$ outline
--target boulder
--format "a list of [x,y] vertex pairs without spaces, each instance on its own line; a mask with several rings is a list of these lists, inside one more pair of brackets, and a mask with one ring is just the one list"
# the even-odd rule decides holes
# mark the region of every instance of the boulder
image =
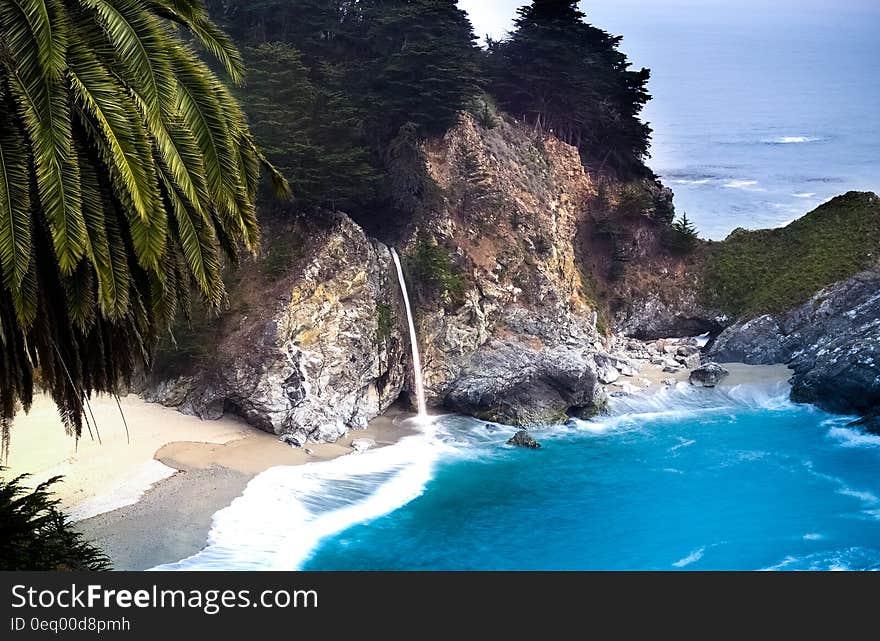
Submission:
[[357,439],[352,441],[351,446],[356,452],[360,453],[369,450],[375,446],[375,441],[371,439]]
[[449,386],[445,401],[446,408],[485,420],[509,425],[526,426],[563,424],[569,416],[588,418],[603,410],[605,397],[596,373],[596,366],[589,348],[558,347],[537,351],[531,347],[515,340],[492,340],[476,352],[463,372]]
[[297,433],[287,433],[281,435],[279,439],[282,442],[289,445],[294,448],[301,448],[305,445],[307,441],[305,437],[301,434]]
[[538,449],[542,447],[540,443],[535,440],[526,430],[520,430],[506,442],[510,445],[530,449]]
[[691,385],[710,388],[717,386],[725,377],[729,375],[729,371],[725,369],[716,363],[709,363],[692,371],[689,378]]

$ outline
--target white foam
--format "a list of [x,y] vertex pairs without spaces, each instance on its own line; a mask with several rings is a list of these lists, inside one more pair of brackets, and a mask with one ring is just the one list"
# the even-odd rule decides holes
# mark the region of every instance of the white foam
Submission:
[[760,181],[754,180],[732,180],[722,185],[726,188],[736,189],[748,191],[764,191],[766,190],[758,186]]
[[147,491],[156,483],[175,474],[177,470],[152,459],[137,468],[135,472],[116,485],[109,491],[90,498],[74,506],[68,513],[71,521],[80,521],[133,504],[137,503],[143,495]]
[[816,541],[821,540],[824,538],[822,534],[816,533],[808,533],[803,535],[803,540],[808,541]]
[[780,137],[762,140],[768,144],[802,144],[819,141],[821,138],[806,136],[783,136]]
[[434,461],[447,448],[435,438],[432,430],[423,434],[405,438],[395,445],[329,461],[293,467],[275,467],[260,474],[250,482],[242,495],[214,516],[207,547],[195,555],[176,563],[160,566],[155,570],[294,570],[300,568],[321,540],[357,524],[378,518],[403,506],[420,495],[431,477]]
[[674,567],[683,568],[699,561],[704,555],[706,548],[704,546],[690,552],[687,556],[677,561],[672,564]]
[[857,490],[844,486],[837,490],[838,494],[851,497],[868,504],[875,504],[879,502],[877,496],[870,492]]
[[818,195],[814,192],[804,192],[802,193],[793,193],[792,196],[796,198],[803,199],[810,199],[815,197]]
[[880,435],[876,435],[845,427],[833,427],[828,431],[828,436],[839,441],[840,447],[876,447],[880,446]]
[[678,179],[671,181],[675,184],[686,185],[704,185],[710,183],[712,179],[708,178],[704,178],[702,179]]

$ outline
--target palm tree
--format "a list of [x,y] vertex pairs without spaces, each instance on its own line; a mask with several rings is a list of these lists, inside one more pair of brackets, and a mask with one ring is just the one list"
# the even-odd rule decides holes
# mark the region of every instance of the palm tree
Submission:
[[269,172],[280,194],[288,187],[255,144],[238,103],[196,50],[209,51],[234,84],[243,82],[241,58],[228,37],[210,21],[201,0],[0,0],[0,369],[0,421],[5,444],[10,421],[18,410],[30,408],[36,375],[55,400],[70,434],[81,435],[86,399],[95,391],[113,392],[129,382],[135,367],[148,366],[157,338],[168,331],[177,311],[187,312],[191,289],[214,308],[225,298],[221,270],[225,258],[236,262],[240,245],[254,252],[259,240],[254,201],[261,167]]

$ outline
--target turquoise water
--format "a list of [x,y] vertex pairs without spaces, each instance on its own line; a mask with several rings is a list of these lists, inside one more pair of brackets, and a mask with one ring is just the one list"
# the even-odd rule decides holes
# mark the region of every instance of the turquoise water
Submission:
[[505,445],[514,428],[487,428],[483,422],[456,416],[441,417],[423,433],[391,446],[326,462],[270,469],[252,480],[242,496],[215,515],[207,547],[195,556],[159,569],[236,570],[785,570],[880,569],[880,437],[847,428],[849,420],[788,401],[788,385],[746,386],[709,391],[682,384],[674,390],[613,400],[611,416],[535,432],[544,447],[534,452]]
[[809,407],[790,404],[779,397],[740,389],[741,397],[709,393],[712,399],[687,399],[690,406],[676,411],[657,411],[663,403],[602,423],[540,434],[544,448],[536,452],[504,447],[506,433],[488,437],[483,427],[465,419],[446,419],[445,438],[461,441],[460,449],[443,454],[435,464],[434,474],[419,497],[387,515],[346,529],[323,542],[302,567],[309,570],[628,570],[880,569],[880,438],[845,429],[845,421]]

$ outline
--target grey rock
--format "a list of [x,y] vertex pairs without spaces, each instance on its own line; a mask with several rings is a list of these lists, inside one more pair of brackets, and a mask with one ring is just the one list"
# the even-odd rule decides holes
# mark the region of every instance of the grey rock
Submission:
[[689,378],[690,383],[695,386],[711,388],[717,386],[725,377],[729,375],[729,371],[725,369],[716,363],[708,363],[692,371]]
[[570,415],[581,417],[593,416],[604,408],[605,396],[596,373],[596,367],[589,349],[558,347],[537,351],[522,343],[514,340],[501,341],[493,340],[479,349],[473,356],[468,366],[449,387],[444,403],[450,409],[486,420],[512,425],[525,426],[563,424]]
[[369,450],[375,446],[375,441],[371,439],[357,439],[352,441],[351,446],[356,452],[363,452]]
[[690,354],[685,356],[680,355],[676,356],[676,362],[680,363],[685,368],[691,370],[696,369],[700,366],[701,362],[701,357],[698,351],[697,353]]
[[786,363],[794,370],[792,396],[794,401],[812,403],[832,412],[868,415],[880,408],[880,270],[871,270],[852,277],[818,293],[809,301],[786,314],[759,317],[730,327],[718,337],[710,351],[711,358],[723,362],[736,360],[757,364]]
[[[364,231],[345,215],[326,213],[320,227],[308,230],[310,254],[297,264],[291,264],[238,322],[226,322],[218,342],[215,357],[206,362],[193,362],[185,375],[150,382],[143,395],[148,399],[205,419],[217,419],[227,412],[237,414],[258,428],[278,434],[296,434],[303,441],[333,442],[351,430],[361,428],[391,405],[404,387],[409,364],[398,285],[388,248],[366,237]],[[392,310],[393,325],[389,336],[377,341],[379,306]]]
[[520,430],[506,442],[509,444],[518,447],[530,449],[539,449],[542,447],[540,443],[535,440],[526,430]]
[[282,442],[289,445],[294,448],[301,448],[307,443],[306,439],[303,435],[295,433],[291,433],[289,434],[282,434],[279,439]]

